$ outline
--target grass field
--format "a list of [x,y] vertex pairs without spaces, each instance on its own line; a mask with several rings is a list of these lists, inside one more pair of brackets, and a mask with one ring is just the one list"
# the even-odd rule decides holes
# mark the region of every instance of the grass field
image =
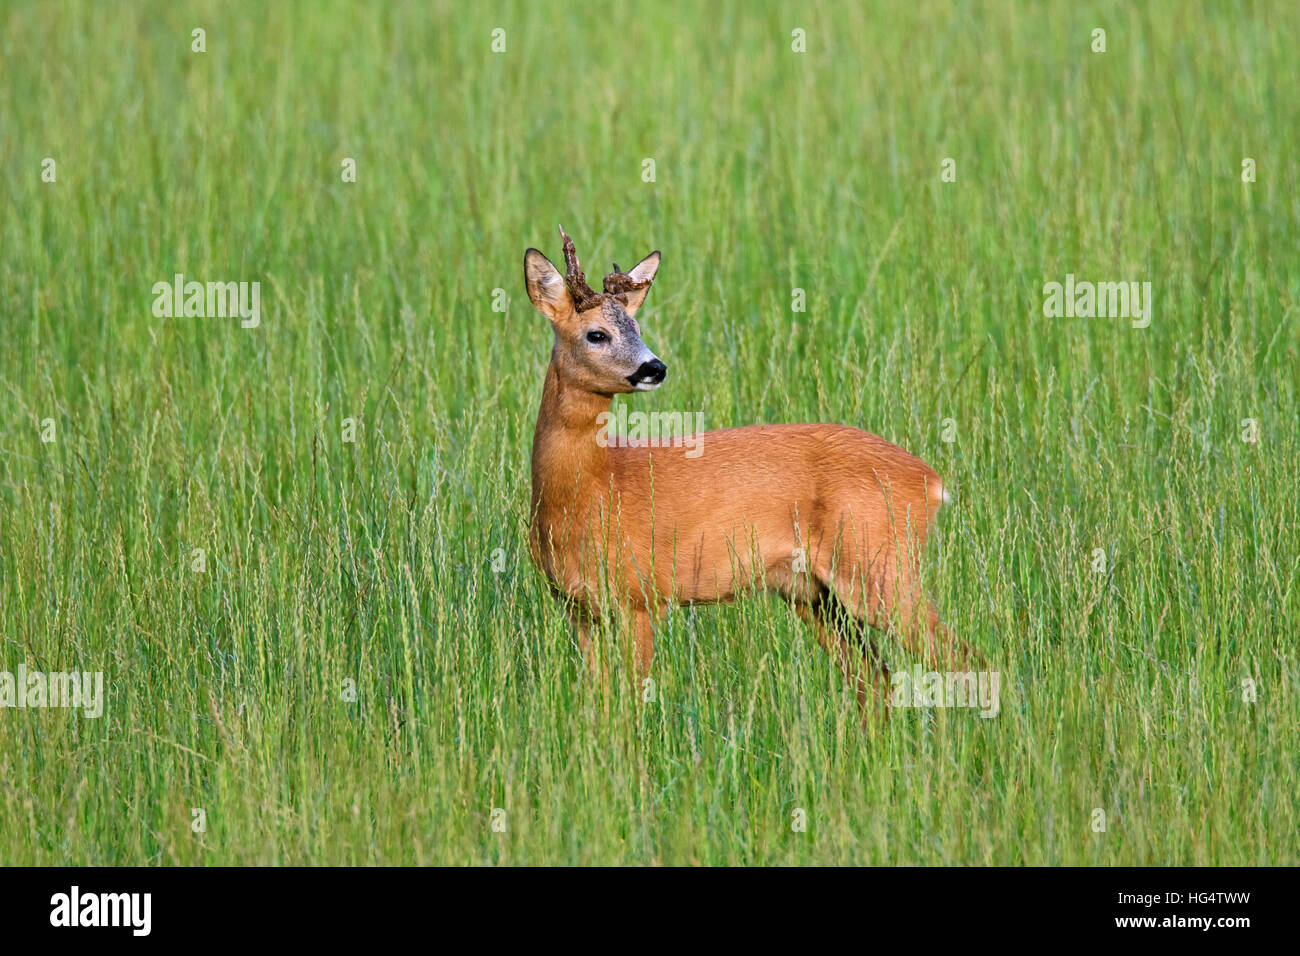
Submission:
[[[0,670],[103,671],[106,712],[0,708],[0,861],[11,864],[743,864],[1255,864],[1300,862],[1298,611],[1300,95],[1295,4],[925,3],[541,5],[7,2],[0,14],[0,323]],[[661,248],[664,263],[640,319],[647,343],[671,368],[658,393],[619,399],[638,409],[703,411],[708,427],[779,421],[841,421],[884,436],[931,462],[955,496],[929,546],[928,580],[943,617],[1002,673],[1001,713],[907,709],[863,734],[850,689],[801,623],[776,599],[673,612],[659,635],[654,704],[592,687],[561,609],[527,559],[529,448],[552,333],[524,295],[520,258],[529,245],[559,260],[558,221],[596,275]],[[155,317],[152,286],[185,279],[260,282],[262,319]],[[1044,317],[1044,282],[1150,281],[1152,319]]]

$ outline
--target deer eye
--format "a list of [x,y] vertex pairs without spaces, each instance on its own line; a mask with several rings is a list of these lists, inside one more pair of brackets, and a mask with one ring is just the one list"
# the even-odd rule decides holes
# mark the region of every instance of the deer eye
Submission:
[[600,344],[606,342],[609,337],[605,332],[598,330],[592,330],[587,333],[586,337],[587,341],[593,344]]

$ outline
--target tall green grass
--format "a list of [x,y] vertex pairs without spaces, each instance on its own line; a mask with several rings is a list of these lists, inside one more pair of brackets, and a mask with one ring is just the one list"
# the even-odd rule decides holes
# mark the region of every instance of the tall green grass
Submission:
[[[0,710],[0,861],[13,864],[732,863],[1264,864],[1300,862],[1297,667],[1298,268],[1296,7],[1292,4],[625,4],[83,3],[8,3],[0,13],[0,331],[0,669],[103,670],[108,704],[99,721],[64,710]],[[634,408],[703,411],[710,427],[778,421],[842,421],[882,435],[928,460],[955,494],[929,550],[929,584],[946,619],[1002,672],[1001,714],[907,710],[863,734],[850,691],[801,624],[775,600],[673,612],[659,633],[652,705],[586,682],[561,610],[527,560],[528,454],[551,333],[523,293],[520,260],[531,244],[557,257],[561,221],[592,271],[662,248],[665,262],[640,320],[648,343],[671,367],[666,386]],[[261,281],[262,327],[227,319],[155,319],[151,286],[178,273],[197,280]],[[1078,279],[1152,281],[1154,321],[1043,318],[1043,282]],[[1093,28],[1107,29],[1107,53],[1090,52]],[[1241,182],[1242,157],[1257,160],[1257,182]],[[341,182],[343,158],[357,159],[358,182]],[[939,181],[943,158],[956,159],[957,182]],[[1243,419],[1259,422],[1259,442],[1242,442]],[[792,29],[806,30],[807,53],[791,52]]]

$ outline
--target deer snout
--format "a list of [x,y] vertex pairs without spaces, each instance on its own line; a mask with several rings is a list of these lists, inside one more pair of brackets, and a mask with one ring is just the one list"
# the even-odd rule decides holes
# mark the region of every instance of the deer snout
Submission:
[[663,362],[656,358],[642,363],[632,375],[628,376],[629,383],[638,390],[649,390],[655,388],[665,380],[667,368]]

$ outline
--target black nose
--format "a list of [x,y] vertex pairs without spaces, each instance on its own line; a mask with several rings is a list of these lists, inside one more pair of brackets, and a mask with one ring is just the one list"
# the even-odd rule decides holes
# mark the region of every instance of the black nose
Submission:
[[659,384],[665,379],[667,367],[662,361],[656,359],[641,364],[634,374],[629,377],[630,383],[635,386],[641,384]]

